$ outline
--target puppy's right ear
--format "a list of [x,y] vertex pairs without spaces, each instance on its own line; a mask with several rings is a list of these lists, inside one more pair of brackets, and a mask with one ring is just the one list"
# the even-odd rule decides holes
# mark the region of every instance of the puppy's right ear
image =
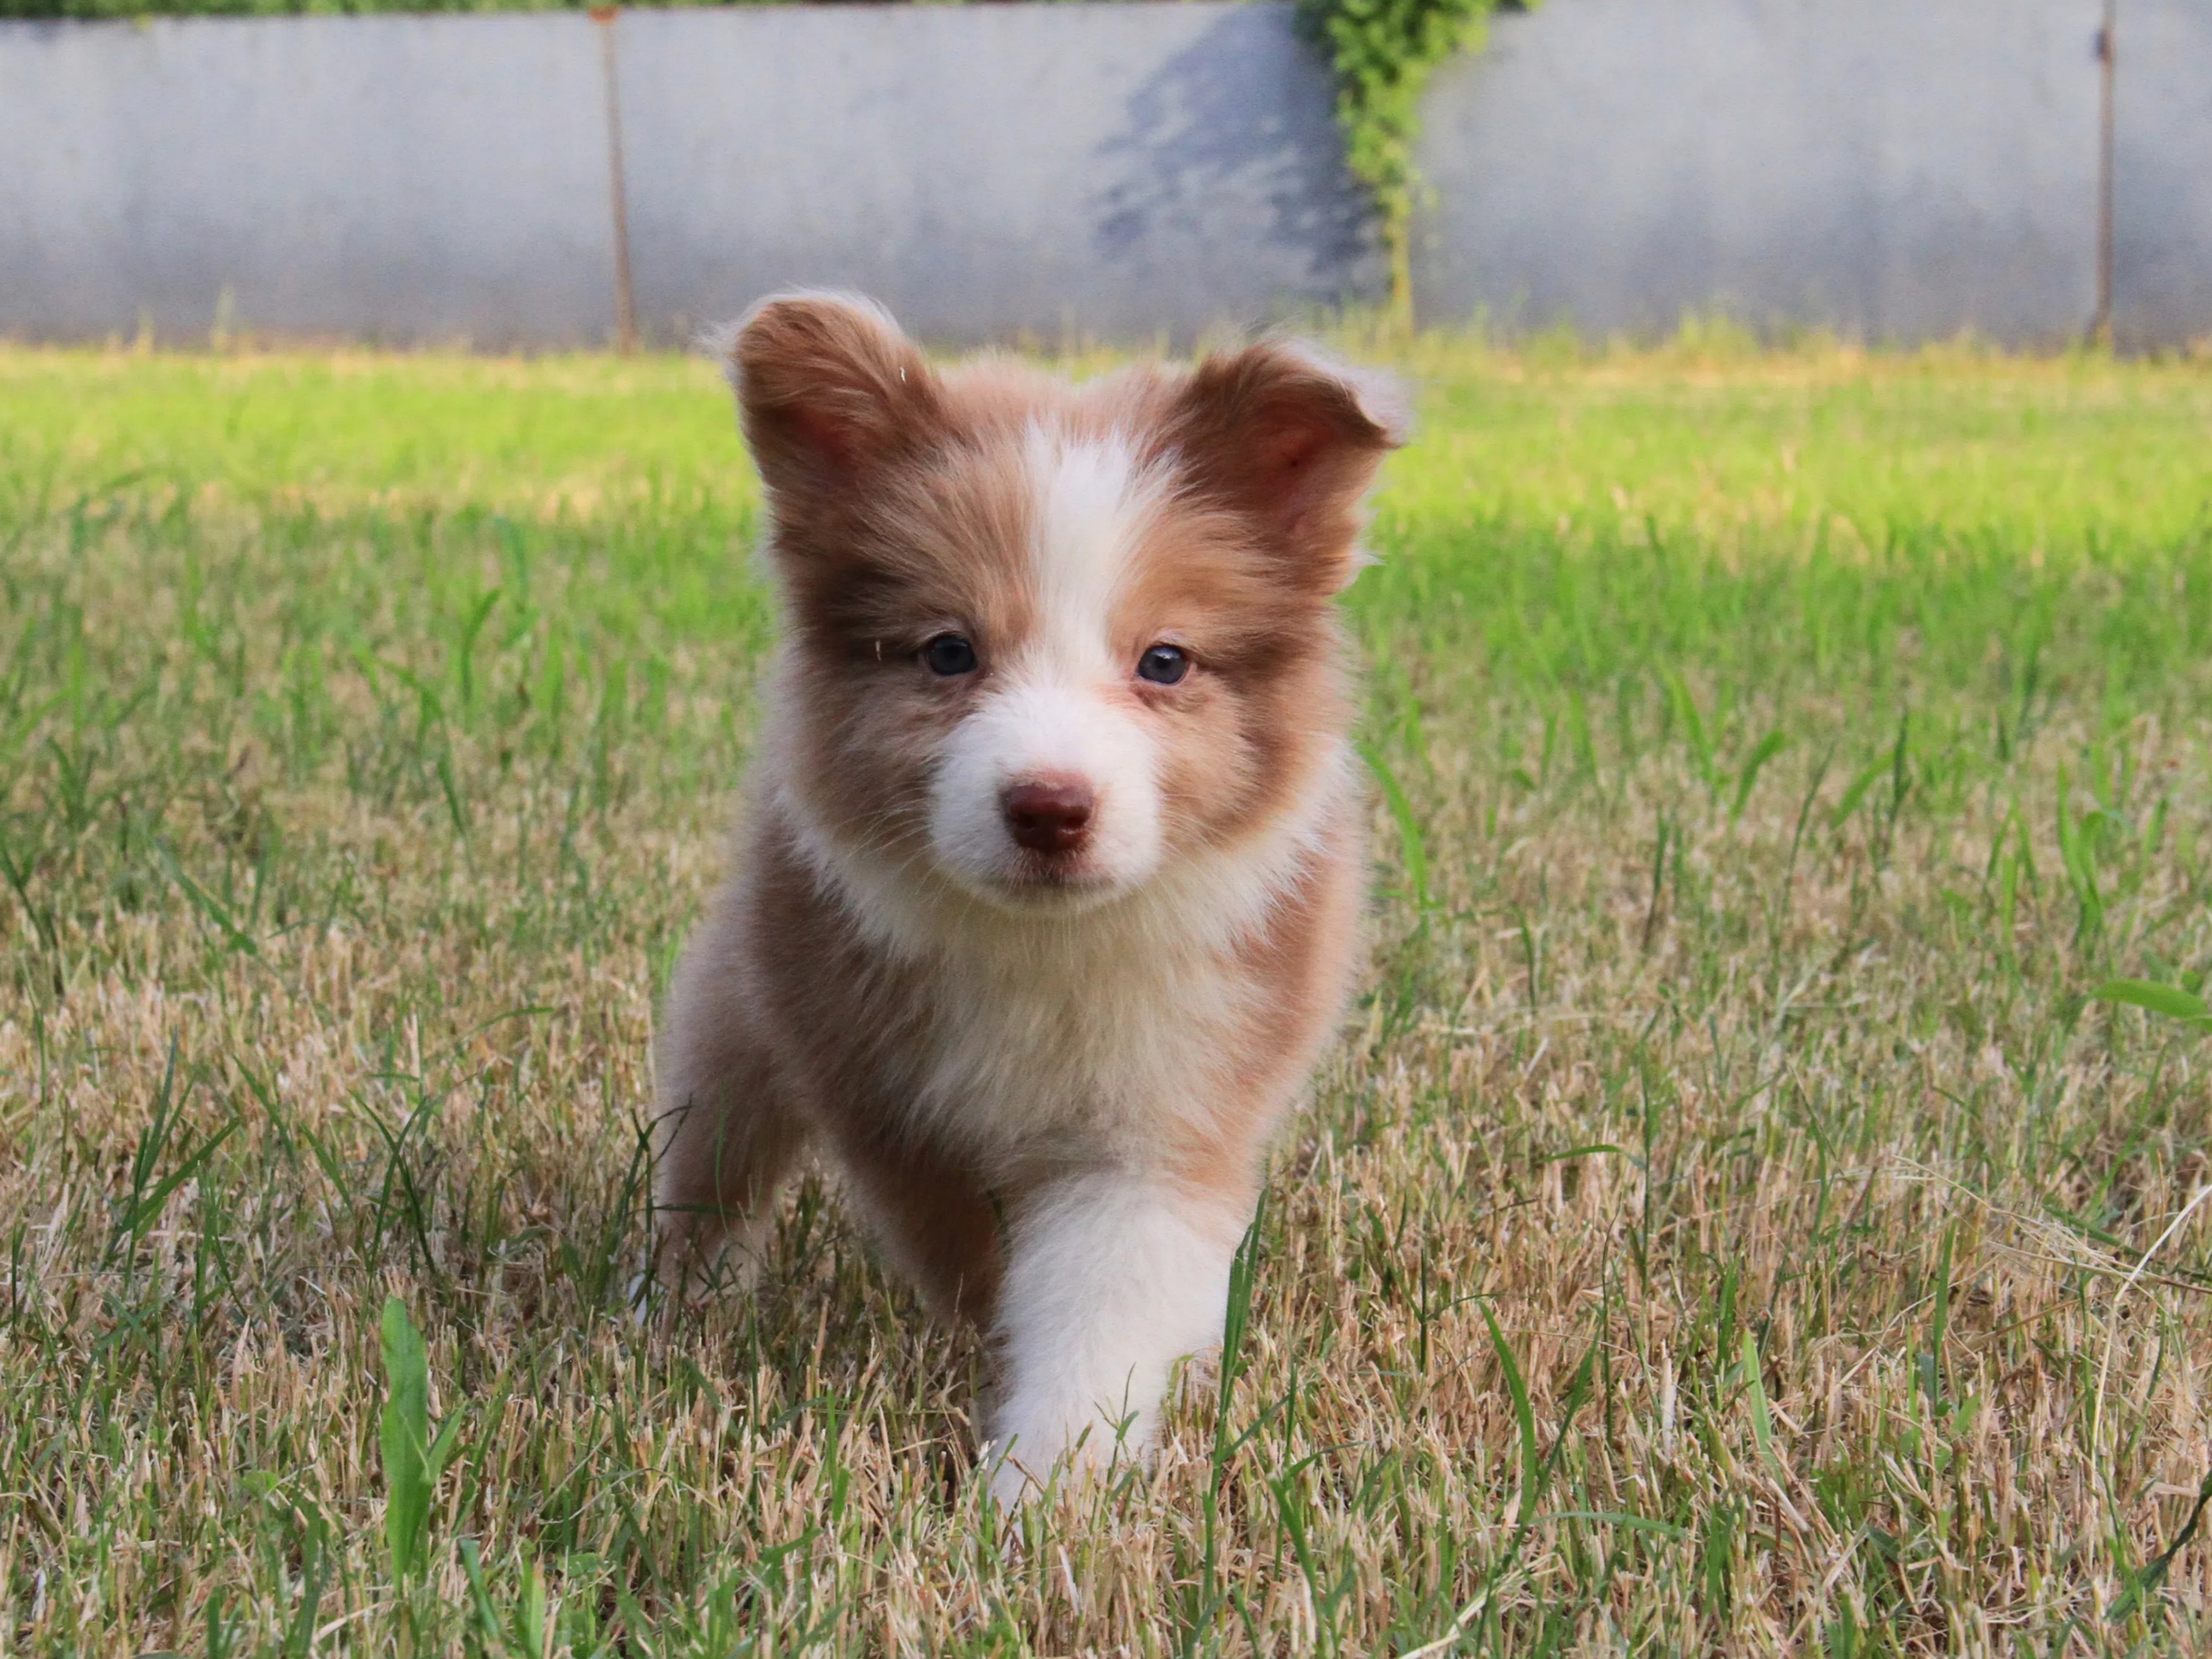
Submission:
[[925,438],[942,414],[940,388],[921,354],[881,308],[864,299],[832,294],[798,293],[771,296],[755,307],[728,341],[725,365],[738,397],[743,429],[765,483],[777,497],[848,486],[880,462],[899,454]]

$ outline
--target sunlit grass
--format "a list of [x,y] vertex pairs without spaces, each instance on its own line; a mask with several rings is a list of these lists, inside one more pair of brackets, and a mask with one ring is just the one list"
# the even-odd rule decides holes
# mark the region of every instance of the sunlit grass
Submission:
[[[2084,997],[2117,974],[2195,989],[2212,958],[2212,373],[2201,365],[1746,349],[1721,337],[1636,356],[1426,339],[1388,349],[1420,384],[1423,435],[1391,468],[1352,611],[1370,664],[1367,734],[1404,803],[1377,805],[1374,966],[1317,1098],[1277,1158],[1227,1391],[1191,1390],[1164,1462],[1062,1514],[992,1517],[965,1480],[984,1353],[928,1329],[818,1186],[794,1197],[761,1297],[641,1331],[622,1304],[643,1235],[639,1133],[653,999],[714,870],[769,619],[748,561],[756,497],[717,377],[696,361],[0,352],[0,1651],[1210,1652],[2200,1650],[2212,1632],[2193,1510],[2212,1458],[2212,1092],[2191,1029]],[[454,1425],[415,1542],[396,1556],[386,1504],[420,1468],[384,1425],[391,1295],[427,1338],[421,1440]]]
[[[2206,502],[2185,485],[2212,446],[2212,364],[2131,365],[2087,356],[2033,361],[1945,349],[1891,356],[1836,346],[1762,355],[1722,338],[1638,354],[1503,353],[1471,339],[1426,336],[1405,345],[1348,339],[1347,348],[1395,362],[1422,392],[1427,440],[1396,465],[1397,498],[1409,512],[1505,512],[1546,524],[1565,514],[1732,538],[1841,514],[1875,542],[1893,521],[2055,542],[2177,536],[2203,526]],[[697,357],[557,356],[531,360],[422,355],[145,356],[127,352],[0,349],[6,489],[75,493],[128,477],[244,502],[306,498],[327,506],[381,499],[527,513],[624,511],[657,490],[685,501],[747,502],[750,488],[714,366]]]

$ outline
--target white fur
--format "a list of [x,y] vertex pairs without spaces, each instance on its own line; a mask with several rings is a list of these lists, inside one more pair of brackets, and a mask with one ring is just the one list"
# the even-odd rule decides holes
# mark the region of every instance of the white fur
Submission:
[[[1164,480],[1139,467],[1126,441],[1076,441],[1041,425],[1025,434],[1024,458],[1033,493],[1031,564],[1042,625],[1017,657],[999,667],[999,684],[962,723],[940,760],[933,786],[930,824],[933,850],[948,875],[982,896],[1066,911],[1144,882],[1160,865],[1162,816],[1157,744],[1125,694],[1135,664],[1119,660],[1109,629],[1114,609],[1146,524],[1165,498]],[[1080,781],[1097,797],[1091,837],[1072,884],[1046,888],[1023,880],[1024,856],[1010,833],[1000,805],[1007,791],[1027,782]]]
[[1125,440],[1075,441],[1035,423],[1025,433],[1024,459],[1035,499],[1031,555],[1043,625],[1040,644],[1060,672],[1125,677],[1133,665],[1115,661],[1108,649],[1107,623],[1128,571],[1136,543],[1168,494],[1165,476],[1141,470]]
[[[800,853],[818,879],[836,894],[872,943],[904,959],[1016,957],[1028,973],[1046,961],[1096,972],[1101,960],[1164,952],[1212,958],[1251,934],[1321,852],[1328,824],[1358,795],[1358,771],[1350,745],[1340,738],[1323,747],[1310,777],[1283,814],[1250,841],[1199,851],[1161,870],[1153,880],[1089,912],[1080,930],[1060,926],[1061,914],[978,902],[973,895],[924,868],[888,861],[867,844],[847,845],[819,823],[801,792],[781,777],[766,787],[775,814],[792,828]],[[781,745],[771,741],[763,769],[776,765]]]
[[1115,896],[1077,918],[994,905],[924,872],[840,846],[814,824],[788,788],[777,798],[811,866],[877,945],[905,960],[940,963],[927,1048],[902,1085],[911,1111],[944,1137],[988,1160],[1075,1138],[1097,1155],[1139,1158],[1170,1124],[1203,1121],[1227,1054],[1224,1040],[1249,998],[1267,993],[1225,967],[1321,855],[1330,824],[1357,795],[1349,745],[1333,744],[1294,804],[1255,840],[1178,860],[1133,890]]
[[1057,1466],[1095,1470],[1149,1447],[1174,1362],[1218,1340],[1239,1221],[1141,1176],[1109,1171],[1062,1182],[1016,1223],[999,1325],[1006,1347],[1003,1401],[994,1419],[988,1457],[993,1492],[1001,1503],[1017,1502],[1030,1485],[1048,1486]]
[[[1136,885],[1159,866],[1163,830],[1157,747],[1143,726],[1126,712],[1115,709],[1060,661],[1033,652],[959,725],[939,762],[933,787],[930,830],[934,852],[946,872],[981,896],[1010,903],[1042,902],[1062,912]],[[1091,834],[1072,884],[1046,887],[1020,882],[1023,853],[1010,834],[1001,804],[1007,791],[1021,784],[1061,779],[1079,781],[1096,793]]]

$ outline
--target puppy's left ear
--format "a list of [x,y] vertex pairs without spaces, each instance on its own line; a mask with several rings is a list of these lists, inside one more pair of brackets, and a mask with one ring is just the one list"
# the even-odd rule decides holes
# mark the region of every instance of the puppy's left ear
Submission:
[[1405,443],[1410,423],[1399,389],[1385,377],[1340,366],[1304,343],[1273,340],[1203,360],[1181,390],[1169,421],[1169,441],[1192,488],[1246,518],[1297,585],[1332,592],[1347,585],[1358,570],[1358,507],[1387,452]]

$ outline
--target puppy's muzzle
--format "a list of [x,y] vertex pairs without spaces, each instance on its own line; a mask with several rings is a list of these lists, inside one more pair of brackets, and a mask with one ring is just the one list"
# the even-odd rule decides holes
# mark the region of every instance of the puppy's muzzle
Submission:
[[1027,782],[1008,789],[1002,797],[1002,811],[1010,836],[1020,847],[1045,855],[1065,857],[1079,854],[1090,840],[1097,809],[1096,793],[1088,783],[1073,778]]

